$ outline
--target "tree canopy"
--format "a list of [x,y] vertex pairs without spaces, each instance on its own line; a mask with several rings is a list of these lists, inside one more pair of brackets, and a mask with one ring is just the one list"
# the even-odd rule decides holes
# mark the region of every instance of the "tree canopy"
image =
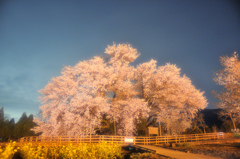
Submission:
[[35,122],[39,125],[33,129],[36,132],[43,132],[43,135],[83,135],[92,134],[95,132],[94,128],[100,125],[102,116],[105,115],[114,123],[114,128],[119,135],[132,135],[136,133],[136,126],[140,118],[147,118],[150,114],[155,115],[158,120],[164,123],[173,129],[172,123],[175,123],[183,129],[190,127],[191,121],[195,116],[198,110],[203,109],[207,106],[207,101],[202,92],[198,90],[191,84],[191,80],[184,75],[181,77],[180,70],[177,66],[169,64],[157,67],[157,62],[154,60],[141,64],[136,67],[130,64],[141,54],[129,44],[114,44],[105,49],[106,57],[96,56],[89,60],[85,61],[81,61],[74,66],[68,66],[63,68],[61,76],[53,78],[40,92],[42,95],[40,98],[42,102],[41,108],[41,118],[36,118]]
[[222,91],[218,93],[214,91],[214,95],[221,101],[216,105],[220,108],[224,110],[222,111],[221,111],[219,115],[226,118],[230,118],[233,124],[234,129],[236,129],[236,123],[239,122],[240,118],[240,104],[239,106],[240,100],[240,62],[238,58],[238,54],[236,52],[230,57],[226,56],[220,57],[220,61],[223,68],[217,72],[216,72],[214,80],[216,83],[223,86]]

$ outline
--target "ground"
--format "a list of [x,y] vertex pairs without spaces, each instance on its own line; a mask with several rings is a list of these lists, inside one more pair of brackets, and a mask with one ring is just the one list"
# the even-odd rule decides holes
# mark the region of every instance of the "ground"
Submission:
[[174,149],[187,152],[198,154],[203,154],[205,155],[219,157],[225,159],[240,159],[240,139],[235,139],[237,140],[231,139],[226,139],[219,142],[211,141],[204,143],[198,143],[200,144],[194,143],[189,143],[177,144],[171,149]]

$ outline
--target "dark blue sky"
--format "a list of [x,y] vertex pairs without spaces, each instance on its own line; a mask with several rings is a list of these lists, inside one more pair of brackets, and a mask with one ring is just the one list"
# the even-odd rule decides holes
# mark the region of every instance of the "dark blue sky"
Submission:
[[74,66],[78,61],[87,60],[96,55],[103,54],[105,48],[114,42],[119,43],[128,43],[137,48],[141,55],[134,64],[150,61],[148,60],[153,59],[158,60],[158,65],[164,65],[168,62],[175,64],[182,69],[182,74],[186,74],[197,88],[204,91],[209,103],[208,108],[214,108],[213,102],[216,101],[211,94],[211,90],[218,90],[221,88],[213,82],[214,72],[220,69],[219,57],[225,55],[230,55],[235,51],[240,52],[240,16],[239,5],[237,1],[217,0],[130,0],[100,0],[96,1],[90,0],[72,0],[68,1],[56,0],[57,1],[49,0],[2,0],[0,6],[0,106],[4,106],[5,112],[12,117],[18,118],[24,112],[36,114],[40,104],[38,100],[39,95],[38,90],[42,89],[49,82],[52,77],[60,75],[61,69],[65,66],[69,65]]

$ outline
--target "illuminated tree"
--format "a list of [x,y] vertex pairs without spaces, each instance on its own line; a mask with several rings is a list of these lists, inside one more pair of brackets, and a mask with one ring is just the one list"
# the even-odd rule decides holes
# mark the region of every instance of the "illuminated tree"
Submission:
[[184,75],[182,77],[180,74],[180,69],[174,65],[168,64],[156,68],[156,61],[152,60],[150,62],[142,64],[138,66],[138,79],[139,77],[138,86],[140,96],[146,100],[150,106],[153,114],[155,114],[157,121],[165,124],[169,132],[176,133],[180,133],[190,127],[193,119],[198,111],[205,108],[207,105],[207,101],[203,94],[205,92],[201,92],[198,90],[191,84],[191,80]]
[[110,100],[110,109],[109,113],[110,119],[112,119],[114,123],[115,133],[116,135],[116,128],[119,135],[131,135],[136,132],[136,127],[135,120],[139,121],[139,116],[147,117],[149,110],[147,103],[143,100],[137,97],[138,92],[135,88],[134,76],[136,73],[136,69],[129,64],[134,61],[139,55],[136,49],[132,48],[129,44],[120,44],[118,45],[114,44],[107,47],[105,53],[109,55],[110,57],[109,61],[107,62],[110,74],[109,79],[109,84],[106,86],[108,89],[106,97]]
[[227,56],[221,57],[220,56],[220,60],[221,64],[224,68],[216,73],[216,78],[215,76],[214,81],[218,84],[223,86],[223,88],[221,92],[220,93],[214,92],[214,94],[220,101],[221,102],[217,103],[217,107],[223,109],[220,113],[219,115],[223,117],[227,117],[231,119],[234,129],[236,129],[236,122],[239,122],[240,118],[240,67],[240,62],[238,58],[238,53],[237,55],[236,52],[230,57]]
[[42,112],[42,120],[34,119],[39,126],[34,129],[37,132],[43,132],[43,135],[77,135],[90,134],[94,133],[94,127],[99,124],[99,120],[104,112],[105,114],[109,109],[109,105],[106,99],[103,94],[107,91],[105,87],[108,82],[107,71],[106,65],[101,57],[95,57],[92,59],[87,61],[79,62],[76,66],[72,67],[69,66],[64,68],[61,76],[52,79],[50,83],[42,90],[39,92],[43,95],[41,98],[42,102],[42,106],[40,108]]
[[[147,116],[148,110],[147,104],[141,99],[135,98],[136,90],[134,90],[134,83],[132,82],[134,73],[134,67],[130,66],[129,63],[134,61],[138,55],[136,49],[134,49],[129,45],[125,44],[119,45],[114,44],[113,46],[108,46],[106,53],[112,58],[106,63],[102,58],[98,57],[83,62],[79,62],[76,66],[72,67],[69,66],[64,68],[61,76],[52,79],[50,83],[42,90],[39,92],[43,95],[41,98],[43,104],[40,108],[42,111],[42,120],[35,120],[39,126],[34,129],[37,133],[43,131],[43,135],[77,135],[90,134],[94,133],[94,127],[99,126],[102,115],[107,113],[111,119],[118,123],[119,127],[121,125],[118,130],[120,134],[129,135],[135,131],[134,126],[130,126],[129,122],[133,123],[136,118],[137,120],[139,115]],[[129,115],[131,115],[133,119],[125,120]]]
[[[61,76],[52,79],[46,87],[40,91],[42,103],[41,110],[41,118],[35,120],[39,126],[34,129],[37,133],[43,131],[43,135],[83,135],[94,133],[94,128],[101,126],[101,119],[104,115],[107,120],[114,123],[114,128],[115,134],[124,135],[132,135],[136,134],[136,126],[139,122],[141,118],[148,118],[150,109],[157,114],[158,119],[162,121],[166,118],[181,123],[183,128],[187,127],[191,120],[199,109],[203,109],[207,104],[202,92],[198,91],[191,85],[191,81],[185,76],[180,76],[180,69],[173,65],[169,64],[156,68],[156,61],[152,60],[148,63],[144,63],[135,68],[134,66],[130,65],[139,55],[136,49],[127,44],[115,44],[108,46],[105,51],[107,57],[105,61],[102,57],[95,57],[87,61],[80,62],[74,67],[69,66],[64,68]],[[176,115],[177,113],[182,115]]]

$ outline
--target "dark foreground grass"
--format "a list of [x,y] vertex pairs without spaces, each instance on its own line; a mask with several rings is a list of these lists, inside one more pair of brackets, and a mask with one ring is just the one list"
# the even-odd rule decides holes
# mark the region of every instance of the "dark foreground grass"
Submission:
[[186,144],[181,144],[175,147],[174,149],[175,149],[186,152],[189,151],[190,153],[201,154],[207,155],[210,156],[220,157],[224,159],[240,159],[240,143],[230,143],[212,144],[192,145],[188,143]]
[[123,158],[126,159],[171,159],[168,157],[163,156],[153,153],[149,153],[139,149],[135,149],[134,147],[129,146],[125,146],[123,147],[122,148]]

